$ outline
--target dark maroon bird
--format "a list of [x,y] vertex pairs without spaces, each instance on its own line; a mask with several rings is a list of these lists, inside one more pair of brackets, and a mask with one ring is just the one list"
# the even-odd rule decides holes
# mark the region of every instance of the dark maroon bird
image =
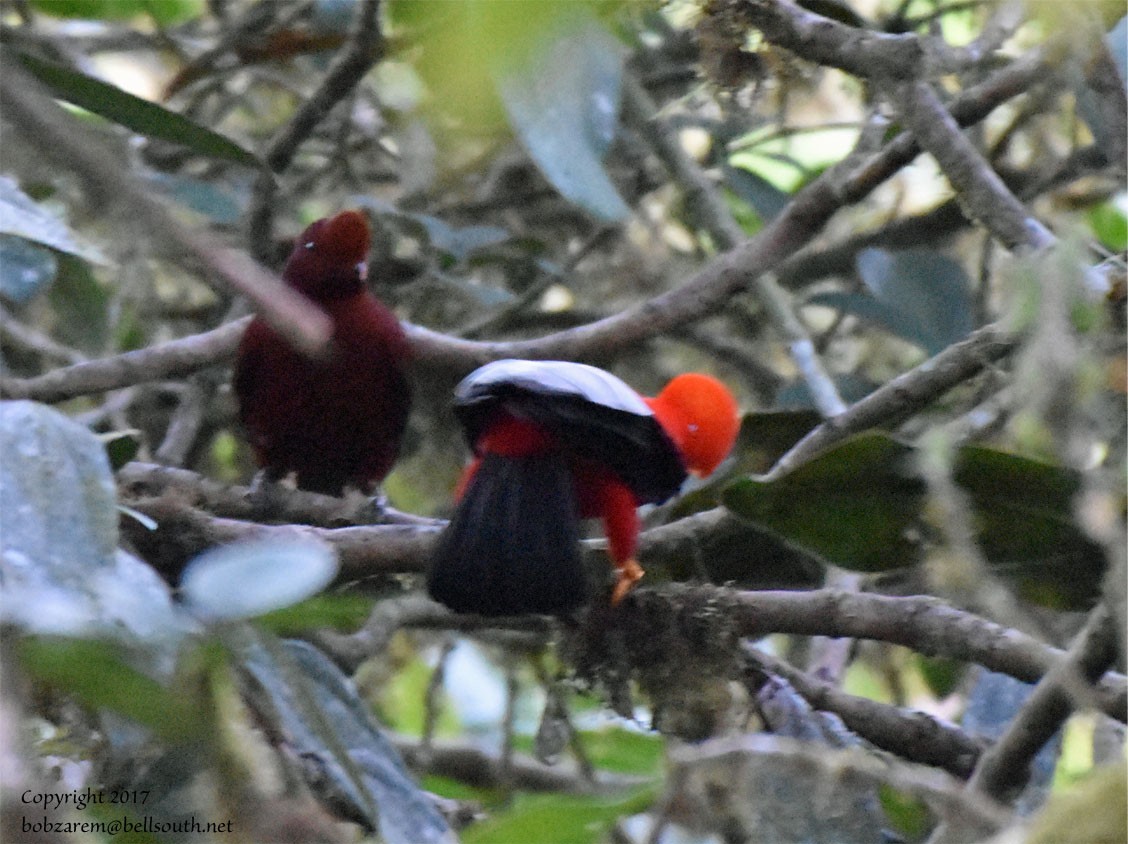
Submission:
[[367,290],[366,283],[370,230],[364,214],[353,210],[313,222],[299,237],[282,273],[285,282],[321,306],[333,322],[332,342],[325,358],[315,360],[300,353],[259,316],[250,323],[238,349],[233,381],[242,420],[259,463],[273,481],[295,472],[299,488],[338,496],[349,485],[367,492],[388,474],[397,456],[410,407],[410,388],[404,371],[410,350],[403,330],[396,317]]

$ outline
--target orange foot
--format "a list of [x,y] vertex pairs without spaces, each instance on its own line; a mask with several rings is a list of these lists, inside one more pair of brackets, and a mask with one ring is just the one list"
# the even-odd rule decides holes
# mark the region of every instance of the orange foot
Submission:
[[632,558],[618,565],[617,580],[611,596],[611,606],[618,605],[645,573],[636,560]]

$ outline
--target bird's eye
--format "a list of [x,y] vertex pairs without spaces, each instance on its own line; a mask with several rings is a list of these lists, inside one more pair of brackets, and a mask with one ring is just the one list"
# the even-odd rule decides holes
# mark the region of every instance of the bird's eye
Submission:
[[304,244],[304,249],[312,251],[315,247],[314,241],[310,241]]

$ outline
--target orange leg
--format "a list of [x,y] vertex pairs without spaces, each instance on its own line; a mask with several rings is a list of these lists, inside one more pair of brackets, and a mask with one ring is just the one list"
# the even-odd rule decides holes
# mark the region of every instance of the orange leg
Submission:
[[644,576],[645,572],[633,557],[621,563],[616,562],[617,571],[617,580],[612,593],[610,602],[612,606],[618,605],[640,579]]

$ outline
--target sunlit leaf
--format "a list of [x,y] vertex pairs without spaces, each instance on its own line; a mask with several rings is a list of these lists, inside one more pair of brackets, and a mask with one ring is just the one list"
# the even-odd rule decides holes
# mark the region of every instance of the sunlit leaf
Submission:
[[1108,201],[1095,206],[1088,211],[1088,218],[1094,233],[1104,246],[1110,250],[1116,252],[1124,251],[1128,246],[1128,220],[1123,203],[1119,204],[1113,201]]
[[1094,842],[1120,842],[1128,839],[1128,769],[1122,761],[1115,761],[1096,770],[1082,782],[1064,791],[1053,793],[1044,809],[1036,816],[1030,825],[1026,844],[1090,844]]
[[166,26],[182,22],[200,16],[205,10],[205,0],[30,0],[31,5],[39,11],[56,17],[106,21],[126,20],[143,15],[150,15],[161,24]]

